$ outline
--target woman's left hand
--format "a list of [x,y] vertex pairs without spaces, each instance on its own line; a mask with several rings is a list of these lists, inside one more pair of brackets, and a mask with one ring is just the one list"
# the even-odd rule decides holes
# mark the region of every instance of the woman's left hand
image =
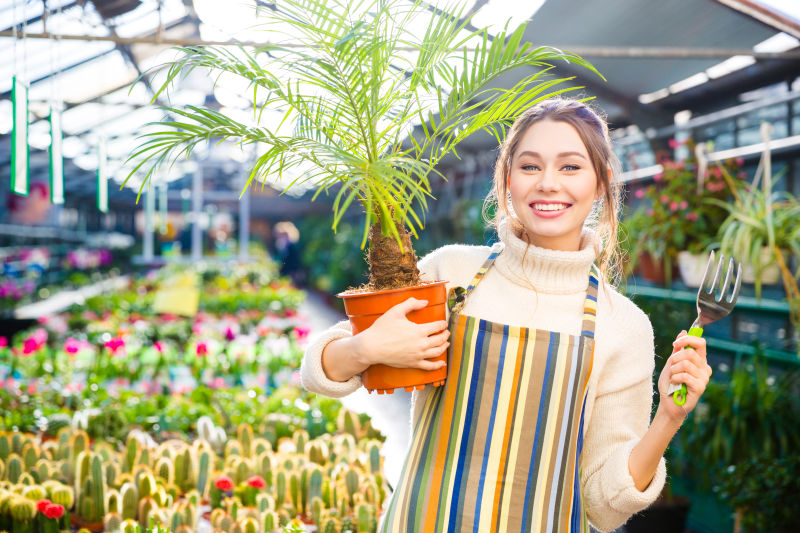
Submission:
[[[706,360],[706,342],[704,338],[688,335],[686,331],[682,331],[673,343],[673,352],[665,364],[658,381],[658,388],[660,395],[659,410],[664,409],[672,418],[682,420],[695,408],[709,381],[712,371]],[[670,383],[681,384],[686,384],[688,392],[685,404],[679,406],[674,403],[672,396],[667,394]]]

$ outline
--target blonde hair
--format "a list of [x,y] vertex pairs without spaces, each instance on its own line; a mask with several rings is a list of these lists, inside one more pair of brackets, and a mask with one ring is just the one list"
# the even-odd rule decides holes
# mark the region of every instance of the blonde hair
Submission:
[[[598,260],[598,266],[604,278],[613,284],[619,280],[621,273],[621,253],[617,238],[618,219],[622,197],[622,188],[616,178],[620,172],[620,164],[613,151],[606,121],[604,115],[584,103],[559,97],[555,97],[540,102],[523,112],[513,124],[499,148],[499,155],[495,167],[492,189],[484,201],[483,212],[488,224],[498,230],[501,221],[508,216],[510,228],[530,244],[527,233],[514,215],[507,186],[507,177],[510,171],[512,159],[522,138],[531,126],[540,121],[547,120],[568,123],[576,129],[588,152],[592,166],[597,176],[598,186],[603,192],[601,198],[596,202],[584,225],[594,229],[596,236],[594,244]],[[489,209],[496,204],[496,209],[493,216],[488,216]]]

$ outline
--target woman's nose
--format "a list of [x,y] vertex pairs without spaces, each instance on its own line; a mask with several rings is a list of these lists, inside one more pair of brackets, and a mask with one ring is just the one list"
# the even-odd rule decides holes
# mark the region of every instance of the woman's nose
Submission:
[[560,190],[560,182],[557,175],[556,171],[552,169],[546,169],[541,173],[538,185],[539,189],[544,191],[549,190]]

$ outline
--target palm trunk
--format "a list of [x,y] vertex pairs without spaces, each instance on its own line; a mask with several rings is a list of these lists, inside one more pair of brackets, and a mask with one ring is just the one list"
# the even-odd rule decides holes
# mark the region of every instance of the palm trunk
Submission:
[[410,233],[403,224],[395,224],[404,247],[402,252],[394,235],[383,236],[380,223],[371,225],[369,236],[369,249],[367,259],[370,271],[369,288],[373,290],[380,290],[414,286],[420,284],[420,278],[417,266],[417,256],[412,246]]

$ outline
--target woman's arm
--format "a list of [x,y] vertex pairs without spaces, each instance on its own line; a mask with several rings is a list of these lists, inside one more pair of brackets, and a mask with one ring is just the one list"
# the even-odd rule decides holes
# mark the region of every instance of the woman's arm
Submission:
[[[693,410],[706,387],[712,372],[711,368],[706,361],[706,344],[704,338],[689,336],[684,330],[673,343],[673,353],[665,364],[658,381],[660,400],[656,414],[648,430],[631,452],[628,463],[629,471],[638,490],[643,491],[653,478],[660,460],[669,444],[688,414]],[[688,391],[686,403],[681,406],[675,404],[671,395],[666,394],[670,383],[686,383]]]

